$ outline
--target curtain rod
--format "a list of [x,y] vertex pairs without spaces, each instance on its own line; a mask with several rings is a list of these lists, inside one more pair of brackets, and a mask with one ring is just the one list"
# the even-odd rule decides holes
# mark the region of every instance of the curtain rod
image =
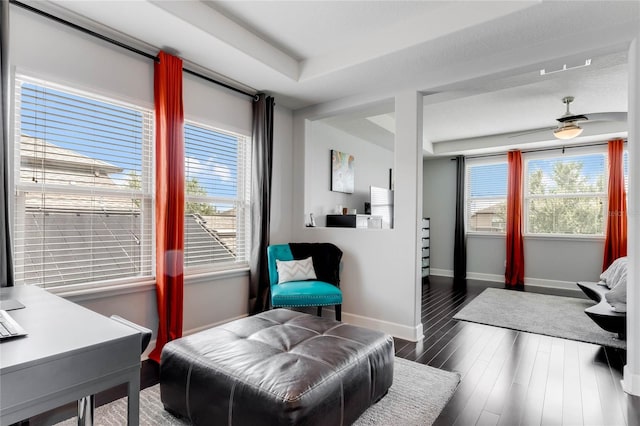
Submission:
[[[601,142],[590,144],[573,145],[565,146],[566,145],[555,147],[543,148],[526,150],[522,150],[521,153],[526,154],[524,153],[540,152],[556,150],[562,150],[563,154],[566,149],[591,147],[607,145],[608,141],[606,142]],[[479,154],[477,155],[463,156],[468,159],[478,158],[482,158],[507,155],[507,151],[503,152],[487,154]],[[457,158],[451,158],[450,161],[455,161]],[[624,143],[628,143],[626,139],[624,139]]]
[[[16,0],[9,0],[10,4],[15,5],[31,12],[49,19],[104,41],[110,43],[157,62],[158,58],[153,55],[114,39],[84,27],[48,13],[44,11]],[[184,72],[195,76],[215,84],[257,100],[257,94],[251,94],[228,84],[183,67]]]

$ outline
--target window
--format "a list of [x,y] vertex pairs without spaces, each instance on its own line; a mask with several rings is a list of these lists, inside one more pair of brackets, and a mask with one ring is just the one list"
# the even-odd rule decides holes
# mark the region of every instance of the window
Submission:
[[628,150],[625,150],[623,156],[623,168],[624,180],[625,194],[627,194],[627,205],[628,203],[628,189],[629,167],[629,154]]
[[506,225],[507,166],[506,161],[494,162],[489,163],[482,160],[474,161],[470,160],[467,164],[466,177],[467,194],[466,205],[467,231],[474,232],[504,233]]
[[600,152],[591,154],[579,155],[548,156],[532,158],[525,161],[525,227],[527,233],[534,234],[604,235],[604,218],[606,202],[606,153]]
[[185,249],[185,267],[193,270],[197,268],[221,269],[246,265],[248,257],[250,177],[250,147],[248,138],[197,124],[186,122],[185,127]]
[[152,234],[151,159],[152,111],[20,76],[16,77],[16,115],[15,162],[16,166],[15,185],[15,264],[17,282],[48,287],[90,283],[100,281],[152,276],[153,253]]

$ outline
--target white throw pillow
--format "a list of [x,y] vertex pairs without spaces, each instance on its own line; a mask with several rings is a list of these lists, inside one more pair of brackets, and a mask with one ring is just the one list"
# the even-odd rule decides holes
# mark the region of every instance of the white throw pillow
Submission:
[[317,278],[313,265],[312,257],[305,258],[307,259],[288,261],[284,261],[276,260],[276,263],[278,275],[278,284],[293,281],[313,280]]
[[604,282],[609,289],[613,289],[618,285],[624,282],[626,283],[627,267],[627,256],[616,259],[600,276],[600,279]]

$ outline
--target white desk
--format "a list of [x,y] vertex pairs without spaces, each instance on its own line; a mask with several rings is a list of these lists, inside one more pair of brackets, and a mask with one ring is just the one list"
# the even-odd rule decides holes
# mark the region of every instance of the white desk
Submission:
[[28,332],[28,336],[3,341],[0,345],[0,425],[8,425],[123,383],[128,383],[128,425],[137,426],[139,422],[140,356],[141,334],[133,329],[50,293],[40,288],[31,286],[0,288],[1,299],[16,299],[24,305],[23,309],[9,311],[10,315]]

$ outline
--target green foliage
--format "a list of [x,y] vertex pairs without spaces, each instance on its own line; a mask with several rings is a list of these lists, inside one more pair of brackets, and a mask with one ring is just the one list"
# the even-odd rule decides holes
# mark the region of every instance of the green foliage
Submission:
[[[217,209],[213,206],[207,203],[201,202],[187,202],[185,208],[185,214],[199,214],[205,216],[210,216],[217,213]],[[207,194],[206,190],[202,187],[196,178],[187,179],[185,195],[202,196],[206,196]],[[132,170],[128,174],[127,186],[132,189],[141,189],[141,181],[140,176],[136,171]],[[140,200],[136,199],[134,202],[138,208],[140,205]]]
[[[215,207],[207,203],[197,202],[187,202],[185,209],[185,214],[199,214],[205,216],[209,216],[213,215],[218,212]],[[186,183],[186,195],[200,196],[204,196],[208,195],[206,191],[199,183],[196,177],[188,179]]]
[[[128,178],[127,183],[128,188],[137,190],[141,189],[141,181],[140,176],[135,170],[131,170],[128,174]],[[140,199],[133,199],[132,201],[137,208],[139,208],[141,203]]]
[[128,174],[128,179],[127,184],[128,188],[135,189],[141,189],[141,181],[140,176],[135,170],[131,170]]
[[[537,170],[530,174],[529,185],[529,195],[553,195],[553,197],[532,198],[529,202],[528,211],[528,231],[532,233],[547,234],[603,234],[603,207],[601,197],[591,194],[604,192],[604,177],[600,177],[595,183],[589,183],[586,176],[582,172],[582,162],[558,162],[554,164],[550,183],[544,181],[544,174],[542,170]],[[557,197],[557,195],[572,195],[565,197]]]

